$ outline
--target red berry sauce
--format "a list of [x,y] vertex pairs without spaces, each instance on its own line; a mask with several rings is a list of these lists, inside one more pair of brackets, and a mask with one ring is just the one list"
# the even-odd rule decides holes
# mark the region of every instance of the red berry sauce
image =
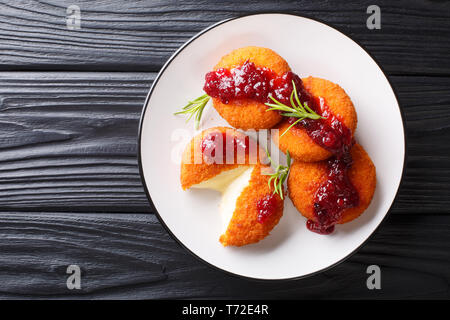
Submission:
[[277,200],[275,194],[269,194],[257,201],[257,204],[258,216],[257,220],[259,223],[263,223],[269,219],[276,211],[278,206]]
[[307,225],[309,230],[322,234],[328,234],[334,231],[334,224],[338,223],[342,216],[342,210],[354,207],[359,205],[359,194],[350,181],[348,175],[348,170],[351,166],[352,160],[349,152],[340,157],[335,156],[327,161],[327,180],[320,186],[316,192],[314,200],[314,205],[315,221],[308,220]]
[[[226,160],[233,159],[232,163],[236,163],[236,159],[238,155],[246,154],[249,149],[249,138],[247,135],[244,140],[239,137],[227,135],[227,132],[213,132],[208,134],[204,137],[202,141],[201,146],[202,153],[204,158],[207,163],[214,163],[219,164],[228,163]],[[221,156],[216,156],[216,151],[222,152]]]
[[[348,178],[348,171],[352,163],[350,149],[353,144],[352,133],[330,110],[323,98],[313,96],[306,90],[299,76],[292,72],[287,72],[280,76],[268,68],[257,68],[253,63],[246,61],[242,66],[231,69],[222,68],[206,74],[205,79],[204,91],[212,97],[220,99],[223,103],[227,104],[234,99],[246,98],[255,100],[263,103],[271,102],[270,96],[285,104],[290,105],[289,99],[293,89],[292,80],[295,84],[300,101],[325,118],[318,120],[305,119],[299,122],[295,127],[305,129],[307,133],[316,144],[331,152],[334,156],[327,161],[328,172],[326,182],[321,185],[316,192],[314,202],[315,219],[306,221],[309,230],[322,234],[328,234],[334,232],[334,225],[341,219],[343,209],[354,207],[359,204],[359,194]],[[275,210],[272,206],[273,199],[267,196],[258,202],[258,221],[262,223],[270,216],[269,212]],[[295,122],[298,118],[293,117],[288,120],[289,124]]]
[[282,103],[289,104],[289,98],[293,88],[292,81],[299,87],[301,86],[301,80],[297,75],[292,72],[287,72],[280,76],[268,68],[264,68],[256,67],[254,63],[246,61],[242,66],[231,69],[221,68],[215,71],[210,72],[206,74],[205,79],[204,91],[210,96],[215,98],[219,98],[223,103],[228,104],[230,100],[244,98],[258,101],[264,103],[273,101],[268,97],[271,95]]

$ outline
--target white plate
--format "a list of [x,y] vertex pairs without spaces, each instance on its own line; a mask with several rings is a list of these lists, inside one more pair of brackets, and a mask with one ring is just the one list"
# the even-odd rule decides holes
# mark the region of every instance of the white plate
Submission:
[[[403,124],[399,106],[392,88],[382,70],[363,48],[339,31],[320,22],[300,16],[280,14],[259,14],[223,21],[201,32],[190,40],[173,55],[161,70],[151,89],[142,115],[139,138],[139,157],[141,174],[147,194],[157,211],[161,222],[178,241],[197,257],[218,268],[237,275],[260,279],[285,279],[296,278],[319,272],[345,259],[366,241],[385,217],[395,197],[401,180],[405,154],[405,145]],[[305,224],[306,220],[293,206],[290,200],[285,201],[284,216],[268,237],[261,242],[243,247],[222,247],[218,240],[223,228],[218,206],[220,195],[210,190],[196,190],[182,191],[179,180],[179,163],[181,151],[187,142],[186,138],[180,139],[183,132],[188,132],[188,139],[194,135],[193,121],[186,124],[183,117],[173,115],[186,101],[203,93],[204,76],[223,55],[234,49],[249,45],[267,47],[274,50],[287,60],[293,71],[302,77],[311,75],[328,79],[342,86],[354,102],[358,116],[357,141],[364,146],[376,166],[377,172],[377,188],[371,205],[362,216],[350,223],[338,226],[332,235],[324,236],[307,231]],[[210,105],[204,112],[201,129],[227,124]]]

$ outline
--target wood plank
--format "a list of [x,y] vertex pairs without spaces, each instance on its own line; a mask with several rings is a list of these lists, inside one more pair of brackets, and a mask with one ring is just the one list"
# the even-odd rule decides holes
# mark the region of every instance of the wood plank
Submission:
[[[346,262],[321,274],[303,280],[278,283],[265,283],[241,280],[210,268],[193,257],[171,239],[153,215],[128,215],[45,213],[31,215],[14,212],[0,213],[0,245],[2,253],[0,257],[0,298],[119,298],[278,298],[431,298],[449,298],[448,283],[450,279],[450,217],[403,215],[392,214],[371,240]],[[366,288],[366,267],[372,264],[380,266],[382,274],[382,291],[371,291]],[[81,290],[67,290],[66,285],[66,269],[69,264],[78,264],[82,271]]]
[[136,2],[115,0],[107,1],[86,1],[81,4],[81,30],[68,30],[65,20],[67,5],[57,1],[4,1],[0,2],[0,70],[148,71],[157,71],[173,52],[196,33],[216,22],[244,14],[269,12],[273,11],[308,15],[322,20],[336,27],[363,44],[381,63],[390,74],[423,74],[450,75],[450,63],[447,55],[450,50],[450,2],[432,2],[423,0],[377,1],[382,11],[382,30],[370,30],[366,28],[367,8],[374,1],[286,1],[276,4],[269,0],[254,1],[244,0],[237,5],[233,2],[197,1],[160,1],[148,0]]
[[19,210],[32,211],[36,210],[89,211],[148,212],[150,209],[141,184],[137,166],[136,145],[138,122],[145,97],[155,74],[131,73],[22,73],[0,73],[0,154],[0,206],[4,209],[13,207]]
[[446,214],[450,213],[450,146],[448,142],[450,138],[450,78],[430,77],[390,77],[396,90],[406,119],[407,147],[408,159],[404,181],[396,202],[395,207],[405,213],[430,214],[435,213]]
[[[147,92],[154,78],[155,73],[17,72],[0,72],[0,210],[13,211],[97,212],[151,212],[139,178],[136,155],[137,151],[136,141],[139,117]],[[409,155],[405,179],[394,208],[399,212],[421,214],[446,214],[450,205],[450,147],[447,142],[450,138],[450,77],[400,77],[391,77],[397,90],[406,119]]]

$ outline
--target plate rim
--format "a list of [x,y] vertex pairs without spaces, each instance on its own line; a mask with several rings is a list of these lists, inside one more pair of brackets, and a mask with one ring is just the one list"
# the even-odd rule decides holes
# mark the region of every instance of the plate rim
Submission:
[[[161,224],[171,237],[185,250],[201,262],[214,269],[240,279],[250,280],[256,282],[266,282],[278,283],[298,280],[308,278],[326,271],[335,267],[347,260],[357,252],[379,229],[385,222],[387,217],[391,214],[391,209],[397,198],[405,176],[405,169],[408,157],[407,148],[407,136],[405,128],[406,126],[405,116],[400,104],[397,94],[389,78],[381,65],[363,45],[337,28],[317,18],[302,14],[271,11],[269,12],[244,14],[222,20],[213,24],[194,35],[175,51],[161,68],[154,80],[145,99],[139,122],[137,142],[138,154],[138,163],[140,178],[149,203],[152,208],[154,213]],[[153,92],[160,78],[173,60],[177,57],[179,53],[191,43],[202,35],[223,24],[232,21],[251,16],[264,15],[272,15],[274,14],[293,16],[308,19],[325,25],[335,30],[352,41],[362,49],[372,59],[383,74],[387,81],[394,95],[401,116],[404,142],[404,156],[400,180],[394,197],[390,205],[388,210],[381,221],[360,245],[347,255],[338,261],[322,269],[306,274],[300,276],[276,279],[251,277],[232,272],[221,268],[203,259],[191,250],[179,240],[166,224],[156,208],[147,187],[147,183],[144,177],[142,159],[142,135],[144,119],[148,109],[148,103]]]

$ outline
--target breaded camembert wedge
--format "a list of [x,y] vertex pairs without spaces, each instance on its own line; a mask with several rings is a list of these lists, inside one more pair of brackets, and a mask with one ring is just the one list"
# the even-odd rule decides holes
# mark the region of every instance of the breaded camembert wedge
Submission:
[[[312,163],[295,161],[291,167],[290,174],[287,181],[289,195],[294,205],[303,216],[312,221],[317,222],[317,212],[315,209],[316,204],[315,201],[317,193],[320,187],[325,185],[330,175],[330,170],[328,161],[323,161]],[[340,218],[335,223],[341,224],[349,222],[355,219],[363,213],[368,207],[373,197],[376,186],[376,169],[371,159],[361,145],[355,144],[350,151],[352,162],[344,179],[348,179],[358,196],[357,205],[344,209],[340,213]],[[339,183],[334,183],[332,192],[338,194]],[[347,199],[338,197],[337,201],[342,201],[345,203]],[[344,173],[336,172],[334,174],[341,175]]]
[[284,202],[279,195],[274,193],[268,183],[272,168],[261,163],[259,156],[261,152],[257,142],[235,129],[223,127],[216,127],[205,130],[193,138],[184,151],[181,166],[180,184],[184,190],[192,188],[204,188],[216,190],[222,193],[220,208],[225,227],[224,232],[219,239],[224,246],[240,246],[257,242],[265,238],[279,221],[283,213]]

